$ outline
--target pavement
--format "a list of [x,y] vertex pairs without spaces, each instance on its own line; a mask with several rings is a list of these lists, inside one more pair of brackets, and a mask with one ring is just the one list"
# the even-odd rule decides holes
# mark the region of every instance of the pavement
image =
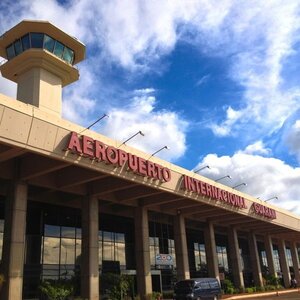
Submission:
[[258,297],[262,300],[290,300],[300,300],[300,288],[296,289],[291,289],[279,291],[273,291],[261,293],[242,294],[236,295],[224,295],[222,296],[222,300],[235,300],[242,299],[253,300],[257,300]]

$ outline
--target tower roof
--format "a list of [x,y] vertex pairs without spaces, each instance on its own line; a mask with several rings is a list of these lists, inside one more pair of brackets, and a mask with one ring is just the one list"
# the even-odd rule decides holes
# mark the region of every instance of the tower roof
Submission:
[[23,20],[15,26],[3,34],[0,38],[0,56],[7,58],[6,48],[15,41],[28,33],[42,33],[46,34],[50,36],[56,40],[62,43],[74,51],[75,53],[73,64],[76,64],[81,61],[85,58],[85,45],[75,38],[69,35],[54,25],[47,21],[33,20]]

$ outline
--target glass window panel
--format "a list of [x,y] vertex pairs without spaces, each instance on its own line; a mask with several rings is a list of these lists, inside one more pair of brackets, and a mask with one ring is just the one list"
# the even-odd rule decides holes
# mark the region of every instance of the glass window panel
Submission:
[[24,51],[30,48],[30,43],[29,34],[26,35],[21,38],[23,50]]
[[61,236],[64,237],[75,238],[75,227],[68,227],[62,226],[61,229]]
[[2,260],[2,256],[3,242],[3,234],[4,233],[0,232],[0,262]]
[[48,279],[53,280],[58,280],[59,278],[59,265],[49,265],[43,264],[45,265],[42,265],[43,270],[42,271],[42,276],[44,280]]
[[53,52],[55,41],[54,39],[49,36],[45,34],[44,37],[44,44],[43,48],[49,51],[49,52]]
[[102,241],[103,237],[103,231],[99,231],[98,234],[99,241]]
[[43,40],[44,34],[42,33],[30,33],[31,41],[31,47],[34,48],[43,48]]
[[76,237],[77,239],[81,239],[82,235],[82,231],[81,228],[76,228]]
[[112,232],[103,231],[103,240],[106,241],[113,241],[113,237]]
[[0,232],[4,232],[4,221],[2,218],[0,221]]
[[113,245],[113,243],[112,242],[108,242],[104,241],[103,244],[103,260],[114,260]]
[[43,239],[43,246],[44,244],[43,251],[43,263],[46,264],[59,264],[59,256],[60,240],[59,238],[45,237]]
[[151,265],[153,265],[154,267],[155,263],[155,256],[156,255],[155,251],[156,253],[155,248],[154,246],[150,246],[150,261]]
[[67,279],[72,279],[73,276],[74,278],[75,273],[74,271],[74,267],[73,266],[63,265],[62,267],[61,265],[60,272],[60,278]]
[[116,245],[116,250],[115,252],[116,256],[115,260],[120,262],[120,265],[125,266],[126,266],[125,251],[125,244],[123,243],[119,243],[117,244]]
[[74,51],[67,47],[65,47],[63,55],[63,60],[64,60],[68,63],[72,64],[74,59]]
[[7,59],[9,60],[13,58],[14,56],[15,58],[15,53],[14,46],[13,44],[11,45],[10,46],[6,48]]
[[102,241],[99,241],[99,253],[98,251],[99,255],[99,265],[102,265]]
[[49,225],[45,224],[44,230],[44,234],[45,236],[60,237],[60,228],[59,226]]
[[116,233],[115,236],[115,241],[119,243],[125,243],[125,234],[123,233]]
[[81,261],[81,240],[76,240],[76,256],[75,263],[76,265],[80,265]]
[[74,264],[75,264],[75,239],[63,238],[61,240],[61,260],[60,258],[61,265]]
[[14,44],[15,50],[15,54],[18,55],[23,52],[21,40],[17,40]]
[[61,58],[63,54],[64,49],[64,45],[61,43],[57,41],[56,40],[54,49],[53,53],[58,57]]

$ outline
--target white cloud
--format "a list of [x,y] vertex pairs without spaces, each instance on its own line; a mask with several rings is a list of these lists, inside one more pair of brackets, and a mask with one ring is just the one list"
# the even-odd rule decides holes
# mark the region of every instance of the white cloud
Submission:
[[200,86],[206,83],[207,83],[210,78],[210,74],[208,74],[203,76],[196,82],[195,86]]
[[299,203],[300,199],[300,168],[294,168],[286,164],[279,159],[263,157],[258,155],[245,154],[245,153],[240,152],[235,154],[232,156],[219,156],[215,154],[209,154],[198,164],[202,166],[209,165],[211,169],[205,169],[200,173],[212,179],[219,178],[228,174],[233,178],[231,180],[227,179],[219,182],[227,185],[232,186],[245,182],[248,186],[242,186],[238,189],[254,197],[258,197],[263,200],[264,200],[277,196],[278,200],[275,199],[270,202],[283,208],[294,212],[300,215],[300,207]]
[[261,140],[258,141],[252,144],[247,146],[243,151],[239,151],[238,153],[245,154],[255,155],[253,154],[261,155],[267,155],[271,154],[271,150],[270,148],[266,148],[264,144]]
[[149,96],[146,91],[145,95],[134,96],[134,98],[128,100],[128,104],[121,108],[117,109],[115,108],[108,112],[109,117],[105,121],[105,125],[101,125],[99,131],[106,135],[122,142],[139,131],[141,131],[146,135],[143,137],[139,135],[132,139],[126,144],[136,147],[149,153],[153,153],[162,147],[167,146],[171,149],[162,151],[156,156],[173,161],[183,155],[186,149],[185,133],[187,129],[188,123],[180,117],[175,112],[167,111],[159,111],[155,110],[156,100],[155,96]]
[[300,161],[300,120],[297,120],[292,127],[286,138],[286,141],[292,153],[293,153],[297,156],[299,163]]
[[[246,130],[257,136],[267,135],[277,130],[294,110],[300,107],[300,89],[295,87],[288,90],[283,88],[284,79],[283,75],[286,59],[292,57],[296,43],[299,41],[299,1],[272,0],[268,1],[257,0],[242,2],[237,0],[167,1],[125,0],[99,1],[86,0],[68,1],[63,5],[54,0],[10,1],[3,0],[0,5],[1,11],[8,12],[1,16],[0,27],[2,32],[23,19],[46,19],[93,47],[93,57],[88,57],[88,64],[81,71],[81,82],[71,87],[76,90],[76,94],[68,89],[64,94],[64,116],[79,123],[87,123],[99,105],[99,98],[91,91],[93,86],[101,86],[101,79],[97,76],[101,71],[101,63],[115,63],[119,66],[136,73],[152,70],[162,56],[171,53],[180,41],[191,43],[207,56],[217,56],[227,60],[230,64],[229,76],[245,90],[238,107],[224,105],[224,118],[221,122],[210,124],[210,127],[217,136],[226,136],[232,134],[240,134]],[[173,112],[154,112],[150,97],[142,103],[144,113],[151,115],[151,119],[163,115],[173,122],[179,116]],[[183,153],[184,130],[182,129],[178,145],[172,141],[176,156]],[[13,93],[15,88],[9,87],[1,78],[0,83],[0,91]],[[150,123],[162,133],[165,128],[158,125],[167,126],[163,121]],[[120,122],[118,130],[114,124],[115,132],[124,131]],[[116,115],[119,110],[112,110]],[[140,118],[133,120],[139,123]],[[92,78],[93,84],[89,84]],[[121,108],[120,113],[125,111]]]

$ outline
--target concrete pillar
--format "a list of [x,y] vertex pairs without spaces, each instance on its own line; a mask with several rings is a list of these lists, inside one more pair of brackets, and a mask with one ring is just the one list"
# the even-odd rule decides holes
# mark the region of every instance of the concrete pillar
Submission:
[[281,269],[283,277],[283,283],[285,288],[291,287],[290,286],[291,277],[290,275],[289,268],[286,256],[286,252],[285,241],[283,240],[279,240],[278,246]]
[[90,300],[99,300],[99,244],[98,239],[99,223],[98,200],[96,196],[89,196],[84,198],[82,202],[82,243],[81,278],[81,296]]
[[136,253],[135,251],[136,259],[137,287],[138,293],[141,299],[145,299],[147,294],[152,293],[152,286],[151,271],[150,258],[149,235],[148,212],[146,208],[142,207],[137,207],[135,210],[135,243]]
[[176,256],[177,276],[177,280],[182,280],[191,278],[190,277],[189,267],[188,256],[187,241],[186,237],[185,220],[183,216],[181,215],[176,215],[174,218],[174,237]]
[[206,225],[204,232],[205,244],[205,248],[207,260],[208,273],[210,277],[214,277],[218,279],[220,282],[220,280],[217,255],[216,248],[215,235],[214,230],[213,223],[209,222]]
[[274,259],[273,248],[272,239],[270,235],[266,235],[268,236],[265,236],[264,241],[265,248],[267,259],[269,274],[274,276],[277,277],[277,273],[275,269]]
[[253,276],[255,286],[263,286],[263,279],[261,269],[259,256],[258,252],[257,243],[256,237],[254,233],[249,233],[249,248],[251,261]]
[[239,247],[237,231],[235,227],[230,227],[228,230],[229,250],[230,259],[231,263],[231,267],[233,274],[233,279],[235,287],[240,288],[244,288],[244,282],[242,266],[240,251]]
[[28,188],[26,183],[16,181],[12,183],[5,204],[5,222],[4,233],[3,250],[2,263],[3,271],[6,281],[3,286],[3,289],[1,295],[1,299],[10,300],[22,300],[23,276],[25,246],[26,221],[27,205],[27,192]]
[[291,245],[291,253],[293,262],[293,266],[295,278],[299,286],[300,282],[300,275],[299,270],[300,266],[299,263],[299,259],[297,245],[295,242],[292,242]]

